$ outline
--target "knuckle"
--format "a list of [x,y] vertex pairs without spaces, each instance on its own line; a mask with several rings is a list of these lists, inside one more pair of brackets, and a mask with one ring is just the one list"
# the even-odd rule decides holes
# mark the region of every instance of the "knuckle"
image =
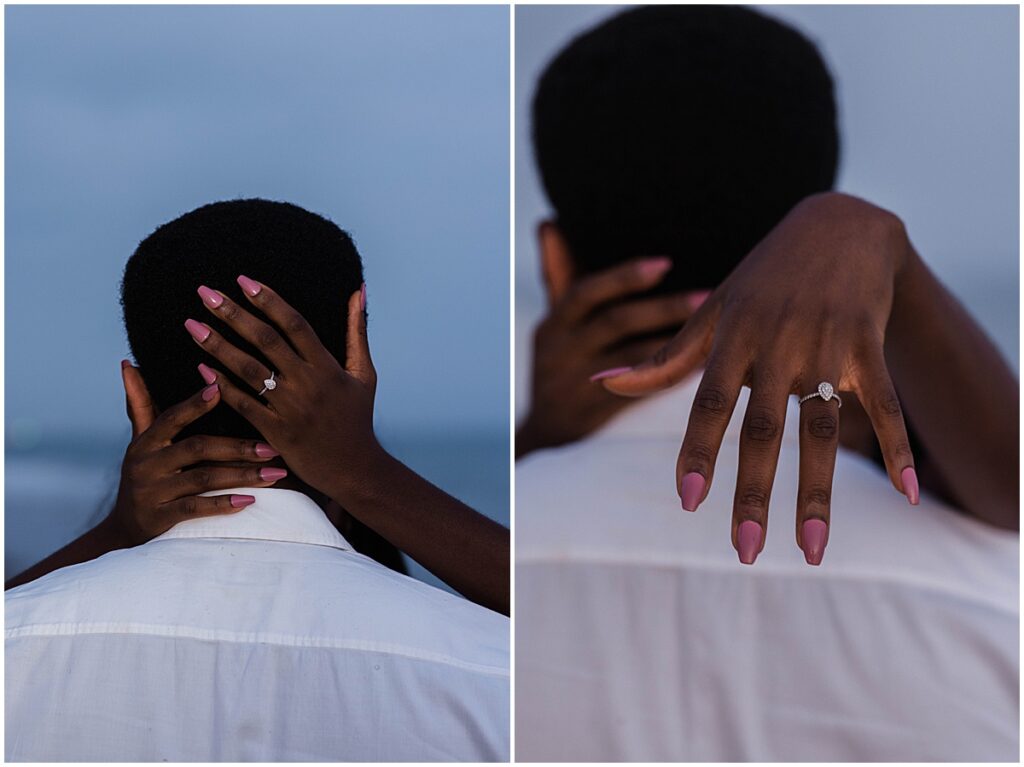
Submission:
[[780,433],[780,422],[775,414],[765,410],[756,410],[747,416],[744,426],[744,435],[748,440],[759,443],[768,443],[774,441]]
[[183,500],[181,505],[182,513],[187,516],[193,516],[197,514],[198,510],[198,499],[194,497],[188,497]]
[[836,416],[832,414],[818,414],[806,420],[805,431],[807,435],[815,439],[828,442],[832,441],[838,433],[838,420]]
[[210,489],[213,481],[213,477],[210,471],[202,469],[197,469],[194,476],[196,485],[204,490]]
[[264,348],[273,348],[277,346],[280,338],[276,332],[268,326],[264,326],[259,328],[256,334],[256,340],[258,345]]
[[306,329],[307,324],[303,316],[297,312],[291,312],[285,321],[285,326],[288,332],[293,334],[302,332]]
[[818,506],[829,507],[831,500],[831,489],[823,486],[815,486],[805,491],[802,495],[801,501],[803,507]]
[[758,483],[753,483],[745,486],[738,496],[739,506],[760,511],[767,511],[770,495],[770,489],[765,485]]
[[243,378],[248,381],[257,380],[263,380],[264,376],[262,374],[261,366],[253,360],[248,360],[241,365],[240,370]]
[[883,415],[890,418],[900,417],[902,413],[900,402],[898,397],[894,391],[888,390],[877,399],[876,406],[879,412]]
[[887,451],[892,458],[900,461],[908,459],[912,456],[912,451],[908,441],[904,438],[897,440],[890,445]]
[[221,308],[221,315],[227,320],[233,320],[237,318],[240,312],[239,308],[233,301],[225,301]]
[[689,469],[696,469],[709,467],[713,462],[715,457],[715,453],[712,447],[708,443],[702,442],[696,442],[695,444],[686,446],[684,457],[684,462]]
[[728,399],[724,390],[716,385],[701,386],[696,396],[694,402],[694,411],[706,416],[723,416],[727,410],[728,404]]

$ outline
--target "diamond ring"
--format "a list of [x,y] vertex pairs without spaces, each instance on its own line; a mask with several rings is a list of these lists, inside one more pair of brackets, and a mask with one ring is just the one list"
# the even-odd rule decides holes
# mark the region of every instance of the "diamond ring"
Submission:
[[827,402],[832,399],[836,400],[838,407],[842,408],[842,402],[840,397],[834,392],[834,388],[832,384],[828,382],[820,382],[816,391],[810,394],[805,395],[799,399],[800,406],[806,401],[813,398],[818,397]]
[[264,380],[264,387],[259,393],[259,395],[263,395],[268,391],[272,391],[277,387],[277,383],[275,380],[275,374],[272,370],[270,377]]

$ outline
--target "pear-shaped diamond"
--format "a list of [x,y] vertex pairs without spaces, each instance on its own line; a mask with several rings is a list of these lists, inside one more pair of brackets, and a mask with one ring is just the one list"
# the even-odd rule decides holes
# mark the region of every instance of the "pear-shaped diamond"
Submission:
[[270,390],[274,390],[277,385],[276,381],[271,378],[264,380],[265,389]]
[[828,401],[832,398],[834,391],[833,385],[825,381],[818,384],[818,393],[824,401]]

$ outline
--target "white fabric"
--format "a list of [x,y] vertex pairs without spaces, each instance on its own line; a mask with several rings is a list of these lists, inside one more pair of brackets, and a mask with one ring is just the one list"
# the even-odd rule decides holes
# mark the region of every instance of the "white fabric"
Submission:
[[239,489],[258,498],[255,504],[233,515],[188,521],[146,544],[56,572],[6,593],[6,758],[23,761],[502,761],[509,753],[509,620],[463,599],[395,573],[352,550],[311,499],[299,493],[280,489]]
[[720,452],[711,493],[695,514],[681,510],[673,476],[679,446],[699,375],[673,390],[633,406],[596,435],[575,445],[534,454],[519,462],[516,473],[516,759],[526,761],[904,761],[1018,761],[1018,537],[966,518],[925,495],[917,508],[909,505],[873,463],[841,450],[836,466],[830,538],[821,567],[807,566],[795,541],[799,409],[792,398],[772,498],[766,545],[753,567],[741,565],[729,537],[739,432],[748,392],[744,391]]

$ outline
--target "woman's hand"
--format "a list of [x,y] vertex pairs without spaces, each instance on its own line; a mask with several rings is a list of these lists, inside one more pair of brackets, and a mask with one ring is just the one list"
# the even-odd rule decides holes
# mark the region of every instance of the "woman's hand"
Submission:
[[[490,608],[509,614],[509,531],[443,492],[388,454],[377,442],[373,429],[373,409],[377,377],[370,356],[365,323],[365,287],[350,296],[345,368],[322,344],[306,320],[269,287],[241,275],[237,280],[250,303],[273,324],[261,320],[223,294],[204,286],[197,289],[206,307],[251,344],[274,367],[272,371],[251,355],[234,346],[208,326],[191,319],[185,324],[197,343],[248,385],[245,390],[204,364],[199,369],[207,383],[219,383],[223,400],[249,421],[275,446],[290,469],[305,483],[328,496],[354,516],[468,598]],[[275,386],[262,392],[273,372]]]
[[530,410],[517,432],[515,441],[517,458],[537,449],[556,446],[581,439],[601,426],[630,403],[586,382],[587,377],[596,369],[635,364],[651,356],[688,319],[707,296],[707,290],[626,301],[656,286],[670,269],[673,263],[668,258],[648,258],[635,260],[583,278],[576,282],[562,295],[552,295],[550,311],[535,331]]
[[216,383],[157,415],[139,371],[124,360],[122,367],[127,412],[132,425],[132,438],[123,460],[118,497],[108,521],[123,537],[127,545],[137,545],[161,534],[183,520],[237,512],[255,501],[254,496],[238,494],[203,496],[199,493],[240,487],[268,487],[287,474],[284,469],[259,466],[279,454],[268,445],[258,441],[210,436],[193,436],[176,443],[171,441],[180,431],[219,404],[220,392]]
[[[268,287],[245,277],[237,279],[249,301],[274,324],[266,323],[222,294],[202,285],[198,291],[206,307],[253,346],[269,361],[273,369],[231,344],[209,326],[190,319],[185,325],[198,344],[248,385],[248,392],[204,364],[199,371],[208,384],[218,383],[225,402],[255,426],[283,456],[288,466],[302,481],[344,505],[383,456],[373,430],[373,411],[377,376],[370,357],[365,325],[363,289],[354,293],[348,302],[347,367],[343,369],[334,356],[324,347],[305,318]],[[258,395],[273,374],[275,387]]]
[[[894,297],[911,248],[898,218],[861,200],[840,194],[823,194],[804,200],[754,249],[667,346],[631,371],[603,378],[604,387],[620,395],[642,395],[673,385],[703,364],[705,370],[693,404],[677,465],[677,485],[684,509],[694,511],[708,494],[719,449],[742,385],[752,389],[742,428],[732,524],[732,541],[744,563],[751,564],[762,549],[788,397],[816,392],[820,382],[830,382],[841,396],[855,394],[868,413],[880,444],[891,483],[915,505],[918,501],[918,484],[900,403],[889,374],[883,348]],[[810,564],[820,564],[827,541],[833,473],[838,443],[839,403],[816,396],[800,406],[800,468],[795,537]]]

